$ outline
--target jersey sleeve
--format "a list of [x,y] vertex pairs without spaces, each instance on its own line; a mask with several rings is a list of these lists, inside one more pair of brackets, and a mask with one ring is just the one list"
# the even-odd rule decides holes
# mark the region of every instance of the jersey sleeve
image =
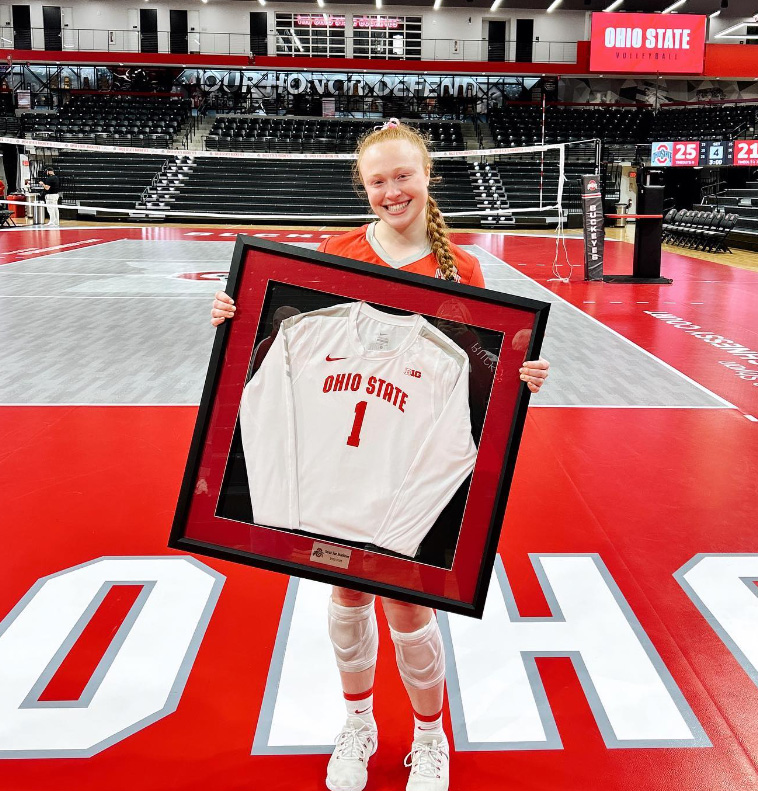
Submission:
[[476,257],[456,246],[456,253],[460,260],[461,274],[463,275],[462,282],[468,285],[485,288],[485,282],[479,261]]
[[435,384],[440,392],[435,393],[434,400],[441,408],[432,427],[409,468],[404,480],[387,513],[375,541],[379,545],[408,556],[414,556],[420,544],[444,508],[473,468],[477,451],[471,433],[468,391],[469,366],[467,358],[459,358],[448,359],[435,377]]
[[470,285],[485,288],[485,282],[478,259],[474,259],[474,263],[471,276],[468,284]]
[[247,471],[254,521],[259,524],[292,529],[299,528],[299,508],[297,478],[297,463],[292,378],[290,359],[291,332],[283,324],[259,369],[243,390],[239,416],[243,449]]

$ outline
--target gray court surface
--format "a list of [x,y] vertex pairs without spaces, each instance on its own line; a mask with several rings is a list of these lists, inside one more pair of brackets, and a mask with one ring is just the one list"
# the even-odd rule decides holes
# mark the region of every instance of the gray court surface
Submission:
[[[0,404],[90,404],[191,405],[199,402],[214,335],[209,319],[212,295],[223,284],[215,279],[188,279],[181,274],[229,271],[234,242],[158,240],[120,240],[2,265],[0,275]],[[723,407],[732,406],[478,246],[467,248],[480,259],[487,288],[552,302],[543,354],[552,364],[549,382],[532,404],[536,406]]]

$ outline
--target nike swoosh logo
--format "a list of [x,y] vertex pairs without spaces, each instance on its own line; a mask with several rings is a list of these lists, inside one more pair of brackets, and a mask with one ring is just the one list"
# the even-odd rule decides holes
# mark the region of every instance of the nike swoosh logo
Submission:
[[344,357],[340,357],[336,358],[329,355],[326,356],[326,361],[329,362],[333,361],[337,361],[347,359]]

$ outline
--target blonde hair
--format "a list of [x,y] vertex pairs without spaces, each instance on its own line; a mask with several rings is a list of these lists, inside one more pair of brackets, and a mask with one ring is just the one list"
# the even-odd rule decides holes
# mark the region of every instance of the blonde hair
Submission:
[[[360,164],[363,153],[371,146],[380,143],[398,140],[405,140],[415,147],[422,155],[422,163],[431,173],[433,165],[425,140],[415,129],[394,119],[390,119],[387,123],[364,136],[359,142],[356,149],[357,157],[353,165],[353,181],[360,194],[364,191],[360,173]],[[430,194],[427,199],[426,214],[427,235],[432,252],[438,263],[437,277],[447,280],[458,280],[458,272],[449,237],[449,229],[435,199]]]

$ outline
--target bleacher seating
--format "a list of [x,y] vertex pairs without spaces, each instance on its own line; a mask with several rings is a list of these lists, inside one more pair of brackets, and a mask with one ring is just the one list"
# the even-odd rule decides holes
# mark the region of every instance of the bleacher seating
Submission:
[[729,140],[734,139],[754,128],[756,116],[756,104],[744,104],[665,108],[656,115],[650,134],[650,140]]
[[[475,187],[485,195],[484,208],[496,208],[513,210],[513,215],[489,218],[483,225],[516,225],[542,226],[557,222],[558,210],[538,207],[554,207],[557,203],[559,171],[558,157],[536,153],[501,156],[490,162],[472,165],[475,171]],[[581,214],[581,206],[579,202],[580,176],[595,171],[592,147],[578,147],[573,158],[568,157],[564,165],[563,205],[564,218],[569,214]]]
[[150,96],[92,95],[74,95],[57,113],[25,113],[21,116],[23,132],[26,137],[90,144],[161,148],[168,148],[189,117],[190,102],[176,98]]
[[[747,103],[730,105],[665,107],[656,113],[652,108],[635,106],[630,107],[602,105],[547,105],[545,112],[545,143],[560,143],[600,137],[605,145],[639,144],[659,140],[684,140],[733,139],[743,134],[754,134],[758,105]],[[542,106],[537,104],[507,104],[489,111],[488,121],[493,138],[498,146],[509,147],[536,145],[542,143]]]
[[122,209],[134,209],[142,194],[161,170],[166,161],[165,157],[88,151],[62,150],[55,161],[56,172],[64,183],[63,195],[65,200],[71,198],[71,190],[64,189],[67,182],[74,186],[76,198],[80,205]]
[[[648,139],[653,117],[653,109],[636,107],[628,108],[599,105],[576,106],[548,105],[545,111],[545,143],[562,143],[601,137],[607,144],[644,142]],[[539,145],[542,141],[542,106],[535,104],[507,104],[502,107],[491,109],[488,121],[493,138],[498,146],[509,147]]]
[[21,130],[21,122],[13,113],[3,113],[0,117],[0,136],[15,137],[19,137]]
[[[259,116],[226,115],[217,117],[205,143],[207,150],[263,152],[352,152],[360,138],[377,126],[375,121],[344,119],[299,118],[276,116]],[[448,150],[465,150],[460,123],[456,122],[417,121],[409,123],[416,126],[427,138],[431,149]]]
[[[358,197],[353,187],[350,161],[313,159],[296,161],[296,167],[288,160],[244,160],[217,158],[185,158],[179,165],[175,179],[162,186],[160,181],[145,199],[144,208],[169,210],[173,212],[209,212],[226,215],[248,215],[252,214],[304,216],[313,215],[320,217],[371,214],[366,202]],[[443,212],[475,211],[478,207],[472,187],[468,163],[461,161],[444,161],[436,164],[435,172],[443,178],[431,188]],[[476,223],[476,218],[466,218],[466,224]],[[355,225],[367,220],[354,220]]]
[[714,208],[728,212],[736,218],[734,231],[752,234],[758,234],[758,180],[748,180],[743,187],[726,189],[714,195],[709,195],[704,198],[701,206],[695,208],[706,208],[710,210]]
[[679,210],[670,209],[663,218],[663,241],[670,244],[712,252],[731,252],[726,244],[726,239],[734,227],[737,220],[737,215],[716,211]]

